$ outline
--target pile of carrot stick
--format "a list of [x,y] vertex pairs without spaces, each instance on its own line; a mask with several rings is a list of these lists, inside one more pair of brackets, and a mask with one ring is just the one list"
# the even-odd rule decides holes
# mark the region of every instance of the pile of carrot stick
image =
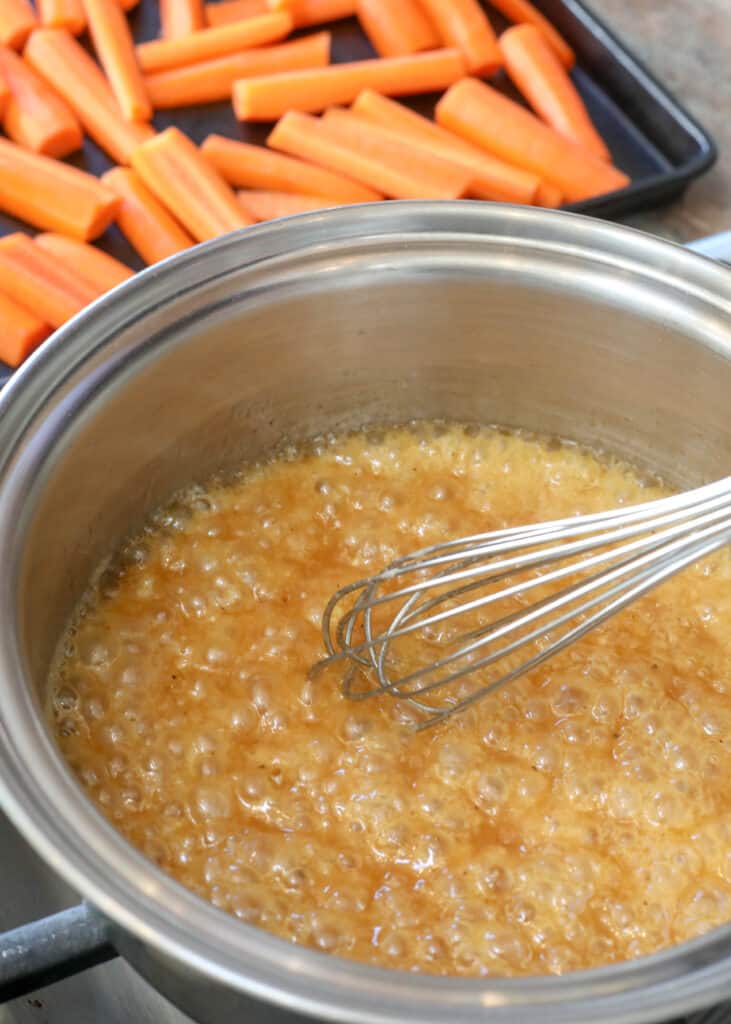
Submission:
[[[0,212],[25,222],[36,234],[17,232],[0,238],[0,361],[17,367],[46,337],[96,299],[134,275],[132,270],[93,244],[114,224],[148,265],[224,233],[278,217],[340,205],[394,199],[474,199],[556,207],[621,189],[629,179],[615,166],[570,77],[575,53],[530,0],[378,0],[144,0],[159,3],[160,38],[136,43],[127,18],[135,0],[0,0]],[[158,132],[153,123],[155,111],[218,101],[231,102],[238,121],[271,123],[265,147],[211,134],[199,146],[175,126]],[[329,22],[356,16],[376,55],[368,60],[332,65]],[[99,179],[65,160],[83,147],[86,136],[108,156],[110,167]],[[422,93],[441,93],[432,120],[417,113],[400,99]],[[497,87],[507,77],[525,100],[517,103]],[[494,31],[490,8],[512,23],[500,36]]]

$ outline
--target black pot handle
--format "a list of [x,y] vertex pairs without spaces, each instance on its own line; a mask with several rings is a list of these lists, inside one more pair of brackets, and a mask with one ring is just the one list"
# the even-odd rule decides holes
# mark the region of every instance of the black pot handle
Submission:
[[118,956],[110,942],[107,922],[88,903],[83,903],[42,919],[32,922],[0,935],[0,1004],[29,993],[36,989],[71,976]]

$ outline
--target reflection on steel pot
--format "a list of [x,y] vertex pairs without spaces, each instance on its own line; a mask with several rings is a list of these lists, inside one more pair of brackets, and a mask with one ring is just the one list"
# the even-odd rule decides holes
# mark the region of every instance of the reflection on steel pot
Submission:
[[154,985],[193,1017],[205,1022],[241,1020],[252,1000],[270,1003],[270,1021],[309,1016],[351,1022],[571,1022],[660,1020],[731,996],[731,926],[642,960],[563,977],[467,980],[387,972],[297,947],[230,918],[163,875],[125,842],[85,798],[47,733],[42,707],[50,657],[94,566],[174,490],[267,450],[284,435],[296,438],[370,422],[442,417],[497,422],[599,442],[685,486],[730,473],[731,462],[731,276],[727,270],[681,249],[621,228],[566,214],[472,203],[392,203],[309,215],[222,238],[146,271],[77,318],[23,368],[0,397],[0,791],[3,807],[28,840],[101,914],[82,912],[70,924],[79,964],[103,957],[106,937]]

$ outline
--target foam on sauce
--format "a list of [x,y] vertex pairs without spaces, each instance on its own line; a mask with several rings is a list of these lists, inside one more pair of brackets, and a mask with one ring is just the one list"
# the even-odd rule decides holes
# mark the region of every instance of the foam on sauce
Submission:
[[328,439],[246,470],[235,482],[194,491],[162,513],[120,555],[92,589],[70,633],[54,679],[51,711],[62,751],[93,801],[127,838],[183,884],[242,920],[323,951],[395,968],[454,975],[559,973],[631,958],[692,937],[731,919],[731,565],[725,553],[688,570],[543,667],[432,731],[412,733],[412,709],[385,696],[360,704],[344,700],[332,675],[308,681],[308,669],[323,655],[319,620],[334,589],[379,569],[400,554],[455,536],[612,507],[665,494],[626,465],[572,447],[487,429],[425,425]]

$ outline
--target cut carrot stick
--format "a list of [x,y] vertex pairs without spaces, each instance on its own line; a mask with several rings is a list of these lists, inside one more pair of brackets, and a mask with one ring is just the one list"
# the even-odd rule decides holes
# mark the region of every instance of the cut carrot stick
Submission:
[[79,122],[64,100],[55,93],[27,62],[14,51],[6,47],[0,47],[0,76],[4,77],[10,91],[10,97],[6,105],[3,122],[4,131],[15,142],[38,153],[58,158],[63,157],[83,146],[83,134]]
[[136,51],[126,17],[117,0],[83,0],[90,32],[95,49],[123,115],[127,121],[146,121],[152,118],[152,107],[146,91],[142,73],[137,61]]
[[459,168],[424,152],[414,161],[413,147],[384,136],[375,125],[341,121],[339,115],[333,116],[330,121],[318,119],[299,112],[291,111],[277,123],[267,142],[274,148],[319,164],[355,179],[391,198],[411,199],[424,198],[457,198],[464,195],[469,185],[470,177]]
[[257,222],[265,221],[302,213],[344,205],[343,201],[332,197],[308,195],[288,192],[260,190],[261,191],[242,191],[237,194],[238,200],[248,214]]
[[352,108],[355,113],[400,134],[403,139],[412,142],[415,147],[429,150],[469,169],[472,175],[469,194],[476,198],[526,204],[534,204],[541,181],[538,176],[506,163],[469,143],[407,107],[370,90],[366,90],[358,96]]
[[502,56],[497,38],[483,8],[477,0],[419,0],[422,6],[435,26],[445,45],[459,50],[463,55],[468,68],[471,73],[489,76],[502,66]]
[[29,151],[5,139],[0,139],[0,209],[41,229],[56,231],[85,241],[98,237],[113,220],[119,205],[119,199],[95,177],[70,165]]
[[55,233],[43,233],[36,236],[34,240],[35,244],[61,261],[101,293],[108,291],[134,276],[134,272],[124,264],[95,246]]
[[560,207],[563,202],[563,194],[554,186],[542,181],[540,185],[534,201],[534,205],[542,207],[555,209]]
[[163,38],[176,38],[204,28],[205,24],[203,0],[159,0],[160,30]]
[[594,126],[587,110],[568,73],[541,31],[535,25],[525,24],[508,29],[501,37],[500,43],[509,76],[536,113],[560,134],[585,147],[601,159],[611,160],[611,155],[604,141]]
[[317,70],[285,72],[236,82],[233,88],[234,112],[240,121],[275,120],[296,105],[297,110],[303,112],[318,112],[331,105],[351,103],[363,88],[372,88],[386,95],[403,95],[442,90],[465,74],[465,66],[461,54],[455,50],[438,50],[422,54],[340,64]]
[[127,12],[131,10],[139,4],[139,0],[118,0],[119,3],[122,9]]
[[32,33],[25,50],[24,57],[38,73],[62,95],[81,122],[85,130],[94,140],[116,163],[128,164],[132,151],[140,144],[154,135],[154,129],[147,124],[126,122],[102,71],[74,37],[64,29],[38,29]]
[[269,0],[269,6],[270,10],[286,11],[291,13],[296,28],[309,27],[353,16],[356,14],[356,8],[357,0]]
[[148,73],[186,65],[223,56],[283,39],[292,31],[293,23],[290,15],[282,12],[271,12],[229,25],[205,29],[177,38],[150,41],[137,46],[137,55],[141,68]]
[[79,277],[73,268],[68,267],[56,257],[40,248],[27,236],[20,232],[0,238],[0,278],[3,284],[3,289],[22,305],[56,329],[100,296],[101,292]]
[[116,219],[119,228],[143,260],[149,265],[189,248],[194,244],[192,237],[178,224],[144,184],[134,170],[117,166],[104,174],[100,180],[120,197],[121,203]]
[[6,294],[0,293],[0,361],[14,368],[21,364],[51,332],[51,326],[33,313],[17,303]]
[[358,203],[378,200],[383,198],[382,194],[340,175],[297,159],[267,150],[262,147],[229,139],[219,135],[209,135],[202,145],[201,153],[231,185],[241,188],[321,196],[326,195],[343,203]]
[[146,86],[154,107],[161,109],[230,99],[233,84],[240,79],[288,70],[323,68],[329,64],[331,40],[330,32],[322,32],[276,46],[256,48],[239,54],[233,54],[213,60],[160,72],[146,77]]
[[358,0],[357,13],[360,25],[379,56],[386,57],[402,56],[425,50],[436,49],[442,47],[442,40],[420,6],[417,0]]
[[[405,140],[397,133],[370,122],[343,108],[331,108],[323,115],[321,122],[326,129],[332,131],[334,137],[348,143],[366,159],[378,160],[387,167],[402,171],[409,153],[413,154],[414,148],[410,140]],[[467,194],[472,180],[472,171],[457,164],[446,157],[421,148],[415,161],[416,167],[409,167],[409,176],[417,182],[419,188],[430,189],[433,198],[459,198]],[[423,198],[430,197],[425,192]],[[407,195],[402,198],[411,198]]]
[[9,87],[1,69],[0,70],[0,118],[4,115],[11,95]]
[[245,213],[228,185],[190,139],[175,127],[171,127],[137,148],[132,157],[132,165],[147,186],[183,225],[197,241],[202,242],[251,224],[252,220]]
[[25,0],[0,0],[0,43],[19,50],[24,44],[30,33],[38,24],[32,8]]
[[532,24],[541,30],[555,51],[564,66],[570,69],[575,64],[575,55],[573,50],[549,20],[528,0],[490,0],[491,5],[499,11],[509,20],[518,24],[527,23]]
[[450,88],[436,106],[436,117],[440,124],[505,160],[535,173],[560,190],[568,202],[578,201],[626,187],[630,178],[613,166],[595,157],[585,149],[560,135],[524,108],[484,83],[467,78]]
[[86,28],[86,18],[82,0],[37,0],[37,5],[40,21],[43,26],[68,29],[74,36],[79,34]]
[[221,2],[211,3],[205,3],[204,12],[206,24],[210,27],[216,27],[249,18],[272,10],[266,0],[221,0]]

